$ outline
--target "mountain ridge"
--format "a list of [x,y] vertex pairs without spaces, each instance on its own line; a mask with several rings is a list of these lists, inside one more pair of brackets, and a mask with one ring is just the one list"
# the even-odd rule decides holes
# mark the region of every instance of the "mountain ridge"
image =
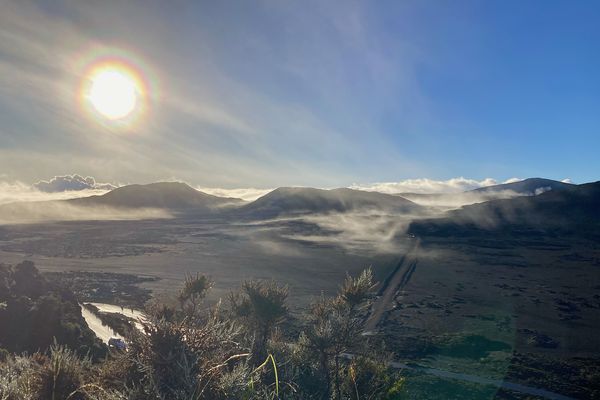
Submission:
[[453,208],[464,205],[485,202],[498,199],[506,199],[524,196],[532,196],[540,194],[550,190],[564,190],[575,185],[549,179],[541,178],[529,178],[516,182],[506,183],[478,188],[456,193],[399,193],[397,195],[423,205],[438,206],[446,206]]
[[515,182],[505,183],[483,187],[471,190],[468,192],[484,193],[497,192],[509,190],[521,194],[527,195],[527,194],[531,195],[540,194],[541,190],[545,191],[550,190],[564,190],[575,185],[559,181],[543,178],[529,178]]
[[343,212],[374,209],[401,212],[417,212],[422,211],[422,207],[409,200],[397,196],[376,192],[361,191],[347,188],[327,189],[321,189],[301,187],[280,187],[270,192],[250,203],[239,208],[242,213],[260,216],[274,216],[290,214],[317,213]]
[[179,182],[157,182],[143,185],[139,184],[126,185],[112,190],[102,195],[66,200],[73,204],[85,206],[92,205],[96,205],[131,208],[154,208],[177,209],[210,209],[243,202],[242,199],[222,197],[211,195],[195,189],[185,183]]
[[485,232],[512,231],[536,231],[549,233],[566,232],[578,234],[600,234],[600,181],[590,183],[578,185],[571,185],[563,190],[551,190],[536,196],[523,196],[510,199],[500,199],[464,206],[459,209],[447,212],[446,217],[412,222],[409,228],[411,234],[440,236],[445,235],[467,235]]

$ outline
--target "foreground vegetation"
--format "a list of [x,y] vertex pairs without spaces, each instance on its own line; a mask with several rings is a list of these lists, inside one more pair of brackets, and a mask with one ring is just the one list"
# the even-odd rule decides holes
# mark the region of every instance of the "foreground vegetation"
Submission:
[[[90,347],[88,336],[81,334],[87,327],[80,317],[69,327],[80,334],[64,335],[64,318],[76,312],[67,305],[78,305],[72,296],[57,297],[54,317],[61,323],[35,327],[43,339],[33,341],[25,334],[19,341],[12,330],[19,329],[29,333],[31,324],[15,328],[14,323],[21,319],[31,321],[41,317],[37,306],[50,301],[45,298],[69,291],[48,285],[31,263],[0,267],[0,347],[4,348],[0,356],[0,400],[30,399],[75,400],[100,399],[278,399],[403,399],[403,379],[387,367],[386,353],[361,335],[362,318],[373,286],[372,271],[367,270],[357,277],[347,277],[336,297],[320,297],[300,321],[293,321],[286,304],[288,289],[273,282],[247,281],[225,301],[209,308],[202,302],[213,282],[201,275],[187,277],[177,299],[151,303],[147,308],[148,320],[143,323],[144,332],[133,331],[128,338],[129,346],[126,352],[111,350],[103,355],[103,346]],[[23,291],[24,281],[38,288],[36,293]]]
[[46,281],[40,274],[32,262],[26,261],[13,267],[6,265],[0,264],[0,348],[7,352],[19,354],[23,352],[33,353],[41,349],[46,350],[55,340],[59,343],[66,344],[80,355],[88,355],[96,360],[106,355],[106,348],[87,326],[82,316],[78,301],[71,291],[57,284]]

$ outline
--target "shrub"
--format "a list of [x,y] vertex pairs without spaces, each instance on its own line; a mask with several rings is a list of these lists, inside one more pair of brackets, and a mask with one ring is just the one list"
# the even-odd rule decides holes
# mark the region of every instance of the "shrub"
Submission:
[[87,358],[81,358],[73,351],[64,346],[55,343],[50,350],[50,356],[40,367],[38,374],[38,382],[36,392],[37,399],[44,400],[57,400],[61,399],[83,400],[86,398],[84,393],[78,390],[84,385],[85,378],[91,368],[91,361]]
[[244,324],[253,333],[252,342],[252,362],[255,366],[262,362],[267,356],[267,343],[275,329],[282,322],[289,312],[286,303],[288,292],[287,287],[279,286],[274,281],[247,281],[243,283],[241,292],[230,296],[230,303],[233,316]]
[[[48,351],[27,356],[16,356],[3,352],[0,361],[0,400],[148,400],[303,399],[398,399],[398,393],[403,390],[402,381],[386,368],[385,356],[351,358],[345,353],[370,346],[361,337],[361,310],[369,296],[372,286],[372,275],[368,269],[357,278],[347,277],[337,297],[317,300],[301,323],[302,333],[294,329],[285,333],[289,326],[286,288],[272,282],[250,281],[244,283],[239,293],[231,295],[230,308],[223,310],[219,302],[215,307],[202,311],[199,306],[212,284],[208,279],[200,275],[187,277],[179,296],[180,308],[156,304],[148,309],[148,319],[142,323],[145,332],[134,331],[131,335],[127,352],[112,352],[105,359],[93,361],[76,353],[81,347],[69,347],[55,341]],[[29,318],[42,311],[52,316],[64,315],[63,297],[50,293],[40,297],[44,302],[30,304],[20,310]],[[61,318],[56,322],[49,318],[45,322],[55,331],[72,338],[81,334],[74,320]],[[32,274],[31,268],[24,266],[23,273]]]

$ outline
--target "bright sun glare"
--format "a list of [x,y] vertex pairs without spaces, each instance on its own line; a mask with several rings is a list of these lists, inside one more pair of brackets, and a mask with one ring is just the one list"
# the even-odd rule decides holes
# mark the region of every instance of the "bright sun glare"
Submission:
[[108,69],[99,72],[91,78],[91,86],[87,98],[97,112],[111,120],[118,120],[129,116],[135,109],[138,102],[138,90],[134,79],[125,73],[115,69]]
[[145,61],[134,53],[117,48],[98,46],[93,46],[74,61],[74,65],[80,77],[76,100],[78,106],[91,121],[113,132],[139,132],[146,120],[152,107],[159,95],[158,91],[157,78],[152,69]]

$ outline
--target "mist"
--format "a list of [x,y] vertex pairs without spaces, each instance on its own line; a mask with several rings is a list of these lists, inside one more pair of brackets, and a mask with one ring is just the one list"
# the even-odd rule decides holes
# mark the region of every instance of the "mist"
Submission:
[[221,188],[197,187],[195,188],[202,192],[216,196],[223,197],[237,198],[246,201],[253,201],[261,197],[275,189],[242,188],[227,189]]
[[[403,215],[372,211],[350,212],[322,214],[314,214],[297,217],[285,217],[249,224],[253,225],[270,225],[272,230],[278,230],[292,222],[303,222],[313,226],[317,229],[298,230],[298,232],[278,232],[279,237],[290,240],[306,242],[318,246],[339,247],[352,254],[396,254],[404,248],[408,228],[411,222],[426,216],[424,214],[409,214]],[[275,247],[270,243],[261,243],[261,246],[278,254],[290,251],[278,242]],[[429,213],[428,218],[439,214]]]
[[106,193],[110,190],[104,189],[95,189],[73,190],[50,192],[40,190],[30,185],[25,184],[21,182],[0,182],[0,205],[16,202],[35,202],[59,200],[63,200],[83,197],[87,197],[95,195],[101,195]]
[[406,233],[409,224],[416,217],[409,215],[395,215],[373,212],[351,212],[305,217],[306,221],[314,223],[324,230],[336,232],[333,234],[317,235],[295,236],[295,238],[313,242],[340,246],[351,252],[373,252],[383,254],[393,254],[399,252],[401,243],[398,239]]
[[63,221],[128,220],[153,219],[161,219],[172,218],[171,214],[165,210],[161,209],[145,208],[131,209],[97,206],[92,207],[75,205],[62,201],[51,201],[39,202],[36,201],[32,202],[23,202],[0,205],[0,225],[17,224],[26,224]]
[[[403,193],[398,195],[420,205],[430,207],[434,207],[441,211],[445,211],[459,208],[466,205],[481,203],[496,199],[509,199],[524,196],[524,194],[509,190],[503,190],[490,193],[473,191],[461,193],[434,193],[430,194],[410,193]],[[541,193],[536,191],[535,195]]]

